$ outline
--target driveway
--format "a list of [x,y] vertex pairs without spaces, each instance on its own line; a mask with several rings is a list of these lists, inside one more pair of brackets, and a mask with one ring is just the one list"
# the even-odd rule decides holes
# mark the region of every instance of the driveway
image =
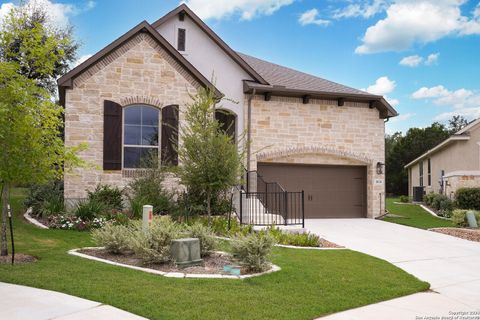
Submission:
[[111,306],[53,291],[34,288],[19,285],[9,284],[0,282],[0,319],[17,320],[113,320],[121,319],[122,320],[148,320]]
[[[465,240],[433,232],[372,219],[308,219],[305,223],[307,230],[317,234],[331,241],[356,251],[362,252],[388,261],[420,279],[429,282],[432,290],[440,294],[419,294],[422,298],[431,297],[430,302],[424,302],[423,306],[431,304],[432,308],[431,312],[442,312],[442,314],[416,314],[420,316],[443,315],[449,311],[480,311],[480,243]],[[364,319],[364,317],[356,317],[347,311],[347,317],[331,317],[331,319]],[[404,304],[406,298],[400,298],[399,304]],[[417,312],[428,313],[428,310],[421,310]],[[401,315],[397,314],[398,319],[403,319]],[[480,312],[476,315],[480,319]]]

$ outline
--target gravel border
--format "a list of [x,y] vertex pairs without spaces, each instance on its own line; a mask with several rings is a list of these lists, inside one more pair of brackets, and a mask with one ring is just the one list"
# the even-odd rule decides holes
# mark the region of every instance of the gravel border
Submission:
[[437,228],[433,228],[427,229],[430,231],[439,233],[474,242],[480,242],[480,229],[459,228],[451,227],[441,227]]
[[[202,278],[225,279],[240,279],[240,280],[248,278],[255,277],[279,271],[282,269],[280,267],[272,264],[271,269],[264,272],[246,275],[241,275],[237,276],[233,275],[207,274],[193,274],[178,272],[165,272],[148,268],[129,265],[116,262],[92,256],[78,252],[79,250],[88,249],[92,250],[97,249],[105,249],[102,247],[85,247],[73,249],[68,251],[68,254],[79,257],[100,262],[145,272],[172,278]],[[219,253],[223,253],[224,252],[216,251]]]

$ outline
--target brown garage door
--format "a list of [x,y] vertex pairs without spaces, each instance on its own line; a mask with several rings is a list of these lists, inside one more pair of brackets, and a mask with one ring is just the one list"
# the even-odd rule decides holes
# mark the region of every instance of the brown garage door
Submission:
[[344,166],[284,164],[259,163],[257,169],[258,173],[263,177],[266,182],[278,182],[288,191],[305,191],[305,218],[357,218],[366,216],[366,167],[362,166]]

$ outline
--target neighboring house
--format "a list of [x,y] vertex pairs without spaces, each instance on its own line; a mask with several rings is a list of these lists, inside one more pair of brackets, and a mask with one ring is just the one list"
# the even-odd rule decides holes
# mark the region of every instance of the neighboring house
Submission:
[[434,192],[441,193],[453,198],[455,191],[460,188],[465,187],[480,187],[480,119],[477,119],[450,137],[426,152],[405,166],[408,170],[409,190],[409,196],[413,196],[413,187],[424,187],[426,193]]
[[190,100],[189,96],[202,87],[213,87],[219,97],[223,95],[235,101],[224,101],[216,117],[238,140],[244,131],[251,141],[245,166],[251,171],[257,170],[264,180],[278,182],[289,191],[305,191],[305,214],[307,218],[324,217],[374,217],[384,213],[384,121],[398,114],[384,98],[284,67],[234,51],[185,5],[181,5],[151,25],[144,21],[58,80],[61,101],[65,106],[65,144],[70,147],[86,141],[90,147],[80,155],[95,164],[96,168],[81,168],[65,175],[65,199],[72,200],[86,197],[85,189],[92,189],[99,183],[125,186],[130,178],[138,174],[142,156],[148,153],[158,154],[163,164],[178,164],[175,145],[181,142],[181,136],[175,139],[175,128],[181,127],[184,121],[182,111]]

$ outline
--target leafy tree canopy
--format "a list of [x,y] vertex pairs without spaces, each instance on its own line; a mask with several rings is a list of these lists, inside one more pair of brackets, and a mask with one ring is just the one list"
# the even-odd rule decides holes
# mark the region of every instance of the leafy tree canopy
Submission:
[[17,72],[30,79],[34,79],[37,85],[50,91],[52,94],[56,92],[56,79],[67,71],[72,62],[76,60],[76,52],[79,46],[74,40],[72,33],[72,27],[68,26],[63,27],[54,25],[50,20],[49,14],[44,7],[33,2],[29,2],[13,8],[0,23],[1,27],[0,38],[0,61],[5,62],[12,62],[18,65]]

